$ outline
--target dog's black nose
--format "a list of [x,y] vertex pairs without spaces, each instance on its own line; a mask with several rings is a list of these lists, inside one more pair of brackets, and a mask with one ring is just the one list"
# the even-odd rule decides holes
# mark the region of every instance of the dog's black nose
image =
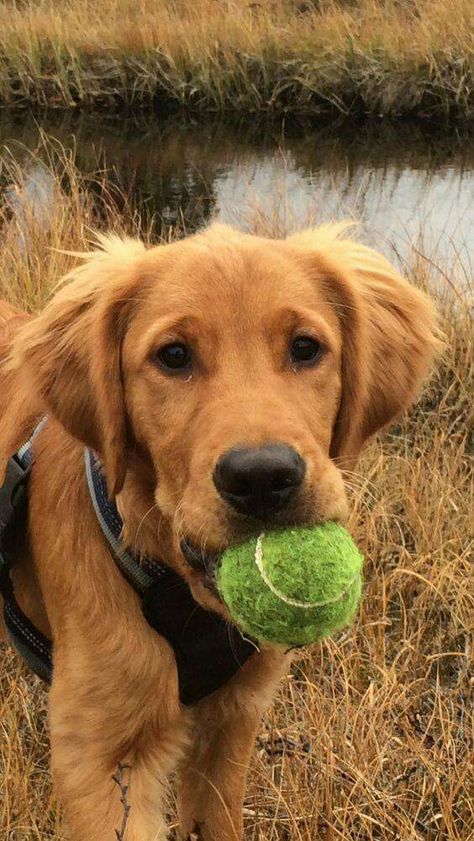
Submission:
[[237,511],[261,519],[267,519],[280,510],[286,507],[301,485],[305,474],[306,467],[305,463],[295,450],[289,446],[281,444],[271,444],[258,448],[238,448],[230,450],[221,456],[215,468],[213,477],[214,483],[221,497]]

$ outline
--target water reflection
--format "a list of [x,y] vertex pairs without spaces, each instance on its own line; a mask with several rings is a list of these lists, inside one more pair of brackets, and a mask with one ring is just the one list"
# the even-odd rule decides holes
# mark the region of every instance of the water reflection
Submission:
[[[452,254],[452,246],[470,260],[473,256],[472,233],[474,226],[474,142],[469,135],[445,134],[414,125],[352,124],[317,128],[292,121],[285,124],[222,122],[209,117],[198,121],[173,118],[75,115],[50,115],[36,122],[30,115],[17,115],[0,117],[0,143],[14,139],[31,151],[39,147],[40,127],[68,146],[75,145],[77,165],[86,174],[107,166],[110,180],[134,195],[146,213],[156,216],[157,224],[175,225],[180,222],[189,232],[213,217],[245,225],[253,207],[260,207],[276,226],[284,222],[290,229],[314,221],[353,216],[363,221],[368,239],[387,250],[395,249],[403,254],[406,243],[424,240],[424,248]],[[38,168],[41,184],[36,189],[38,202],[48,202],[48,186],[44,184],[44,169]],[[11,147],[20,162],[28,156],[17,144]],[[36,178],[34,170],[30,170],[30,181]]]

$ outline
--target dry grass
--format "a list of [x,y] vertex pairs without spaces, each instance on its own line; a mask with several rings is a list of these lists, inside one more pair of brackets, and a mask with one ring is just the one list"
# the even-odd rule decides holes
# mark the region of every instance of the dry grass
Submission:
[[330,110],[346,113],[445,115],[453,113],[468,119],[474,115],[474,8],[471,0],[251,0],[99,0],[1,0],[0,5],[0,102],[9,105],[109,105],[114,103],[175,104],[200,109],[249,111],[272,110],[313,113]]
[[[357,622],[351,629],[307,654],[282,686],[274,707],[265,718],[253,763],[245,806],[248,841],[462,841],[474,838],[472,750],[471,642],[474,599],[469,563],[468,508],[472,493],[472,468],[468,460],[468,440],[472,394],[473,341],[466,292],[454,292],[447,281],[439,296],[439,308],[447,345],[433,380],[414,410],[390,434],[370,447],[351,482],[354,504],[353,525],[367,556],[365,594]],[[45,222],[26,212],[21,225],[7,208],[1,216],[0,294],[36,306],[72,258],[47,249],[49,245],[82,249],[90,225],[123,229],[140,228],[139,216],[114,210],[105,182],[80,181],[71,162],[52,152],[51,164],[58,175],[56,209]],[[48,740],[45,693],[35,678],[29,677],[10,650],[3,648],[0,655],[0,837],[13,841],[60,839],[60,819],[48,776]],[[441,282],[442,276],[429,261],[418,257],[411,274],[415,283]],[[11,183],[10,197],[22,194],[21,174],[9,171],[2,180]],[[467,280],[460,264],[458,277],[460,291]]]

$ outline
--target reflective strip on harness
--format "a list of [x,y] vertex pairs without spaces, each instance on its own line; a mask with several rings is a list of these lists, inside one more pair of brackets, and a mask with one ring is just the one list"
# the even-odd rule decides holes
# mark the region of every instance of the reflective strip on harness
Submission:
[[[85,449],[84,454],[86,475],[90,494],[95,513],[102,531],[112,552],[113,556],[123,575],[136,591],[143,595],[151,585],[155,583],[157,577],[148,574],[139,563],[135,557],[122,546],[119,537],[123,528],[123,523],[113,500],[109,500],[106,482],[100,467],[100,462],[90,449]],[[157,564],[157,573],[161,568]]]

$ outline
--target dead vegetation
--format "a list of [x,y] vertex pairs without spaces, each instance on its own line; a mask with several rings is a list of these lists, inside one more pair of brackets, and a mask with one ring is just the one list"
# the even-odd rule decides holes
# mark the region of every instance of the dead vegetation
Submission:
[[250,112],[261,111],[320,114],[327,111],[351,114],[442,116],[455,114],[464,119],[473,117],[474,45],[474,10],[471,0],[317,0],[139,0],[75,0],[0,0],[0,103],[12,106],[53,106],[58,107],[132,105],[176,106],[202,110]]
[[[458,261],[457,275],[445,280],[433,254],[426,259],[417,257],[410,273],[414,283],[435,284],[446,347],[432,380],[412,413],[380,441],[373,442],[349,482],[354,502],[353,527],[366,556],[365,592],[359,616],[352,628],[304,656],[282,686],[274,706],[263,722],[252,767],[245,805],[247,841],[467,841],[474,837],[472,699],[472,619],[474,612],[472,545],[468,522],[473,477],[469,453],[473,384],[473,342],[466,271]],[[140,232],[148,239],[148,229],[123,198],[120,212],[103,174],[99,191],[79,178],[72,160],[51,154],[57,183],[47,222],[25,208],[21,218],[12,211],[12,196],[22,194],[21,172],[3,172],[4,199],[1,217],[0,294],[34,308],[39,305],[72,258],[54,249],[82,249],[93,226]],[[0,649],[0,837],[13,841],[60,841],[60,814],[51,790],[48,763],[47,699],[43,687],[27,673],[9,648]],[[171,803],[169,828],[175,827]]]

